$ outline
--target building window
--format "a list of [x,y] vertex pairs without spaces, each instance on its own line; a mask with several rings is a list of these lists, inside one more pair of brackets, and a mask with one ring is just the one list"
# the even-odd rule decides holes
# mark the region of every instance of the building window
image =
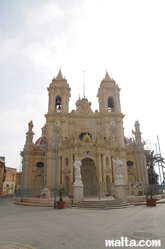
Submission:
[[55,108],[57,112],[61,112],[62,105],[61,102],[61,97],[59,96],[57,96],[55,102]]
[[44,165],[44,163],[42,162],[37,162],[36,165],[37,168],[42,168]]
[[127,166],[130,166],[128,167],[133,166],[134,163],[131,161],[127,161]]
[[[85,139],[83,138],[86,137],[90,139],[91,137],[92,139],[92,135],[88,132],[81,132],[79,135],[79,139],[81,140]],[[87,142],[87,141],[86,140],[86,142]]]
[[112,97],[109,97],[108,100],[108,111],[110,112],[114,111],[114,101]]

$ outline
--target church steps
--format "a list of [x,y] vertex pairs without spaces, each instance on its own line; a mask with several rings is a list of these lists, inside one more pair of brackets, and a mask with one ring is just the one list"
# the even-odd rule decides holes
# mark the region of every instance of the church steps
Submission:
[[116,209],[132,207],[135,206],[129,203],[124,202],[120,200],[112,200],[104,201],[98,200],[100,201],[84,201],[77,204],[73,204],[72,207],[78,208],[89,209],[98,209],[102,210],[109,209]]

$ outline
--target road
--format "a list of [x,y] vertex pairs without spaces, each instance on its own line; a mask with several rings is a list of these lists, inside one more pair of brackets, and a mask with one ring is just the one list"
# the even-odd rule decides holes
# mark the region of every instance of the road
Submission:
[[[159,239],[161,239],[162,249],[165,249],[165,214],[165,204],[159,204],[155,207],[137,206],[123,209],[107,210],[87,210],[68,208],[61,210],[57,210],[47,207],[38,207],[20,206],[15,204],[11,196],[0,198],[0,242],[5,241],[12,241],[10,242],[30,245],[26,248],[39,249],[88,249],[105,249],[105,240],[109,240],[113,239],[119,240],[123,236],[127,237],[138,232],[144,232],[153,235],[160,235]],[[124,249],[129,247],[120,247]],[[143,247],[144,249],[150,247]]]

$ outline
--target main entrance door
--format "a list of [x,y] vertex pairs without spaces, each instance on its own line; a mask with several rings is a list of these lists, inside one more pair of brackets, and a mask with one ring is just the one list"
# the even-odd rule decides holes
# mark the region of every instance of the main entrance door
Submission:
[[96,195],[97,193],[97,187],[96,168],[93,160],[89,158],[86,158],[82,160],[81,175],[82,173],[82,181],[84,185],[84,196]]

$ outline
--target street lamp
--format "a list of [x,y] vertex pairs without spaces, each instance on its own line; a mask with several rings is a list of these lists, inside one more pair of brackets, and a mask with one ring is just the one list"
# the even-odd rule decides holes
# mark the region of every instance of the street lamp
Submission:
[[55,147],[55,168],[54,183],[54,208],[57,208],[56,201],[57,195],[56,193],[57,189],[58,173],[58,127],[60,124],[60,122],[58,121],[56,121],[55,126],[56,127],[55,132],[56,136]]

